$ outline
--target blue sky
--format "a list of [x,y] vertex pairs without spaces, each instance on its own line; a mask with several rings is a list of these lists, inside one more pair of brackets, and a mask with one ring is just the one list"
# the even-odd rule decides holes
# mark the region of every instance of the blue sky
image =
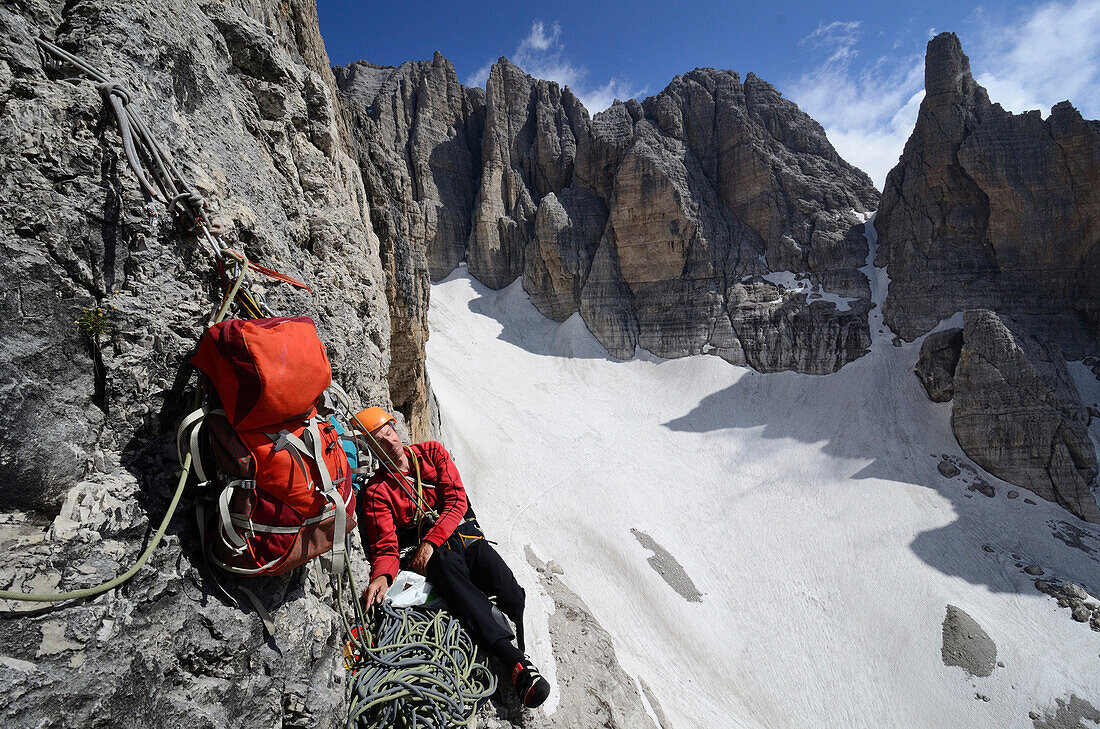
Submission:
[[674,3],[644,0],[630,2],[368,3],[345,0],[317,0],[321,29],[331,61],[340,65],[361,59],[388,65],[430,58],[436,49],[452,61],[462,82],[483,87],[491,62],[504,55],[533,75],[569,85],[593,114],[617,99],[640,98],[661,91],[676,75],[703,65],[754,73],[773,84],[821,123],[842,156],[868,172],[880,187],[911,131],[923,89],[923,51],[930,34],[948,29],[959,34],[977,77],[989,90],[991,99],[1016,112],[1039,107],[1045,115],[1053,104],[1068,97],[1090,119],[1100,115],[1100,0],[1004,0],[982,4],[962,0],[818,2],[750,2]]

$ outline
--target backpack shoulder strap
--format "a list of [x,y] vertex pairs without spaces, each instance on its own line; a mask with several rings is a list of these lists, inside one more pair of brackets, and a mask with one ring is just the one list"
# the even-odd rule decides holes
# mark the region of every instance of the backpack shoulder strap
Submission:
[[[188,414],[181,423],[177,431],[176,442],[178,459],[182,467],[185,460],[185,453],[190,453],[192,457],[191,464],[202,486],[209,481],[201,458],[200,435],[202,427],[209,412],[209,408],[203,406]],[[186,440],[186,451],[183,445]]]

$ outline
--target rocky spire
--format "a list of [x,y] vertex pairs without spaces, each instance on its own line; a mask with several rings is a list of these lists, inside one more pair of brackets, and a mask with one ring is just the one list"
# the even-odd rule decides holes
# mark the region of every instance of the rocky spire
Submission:
[[1068,101],[1056,105],[1046,120],[1037,110],[1015,115],[990,102],[984,89],[975,82],[957,36],[945,32],[929,42],[926,63],[927,93],[899,164],[890,172],[875,222],[880,244],[876,265],[888,265],[891,282],[884,312],[886,321],[903,339],[918,338],[958,311],[964,311],[964,328],[927,337],[918,370],[933,399],[952,399],[952,427],[966,454],[991,473],[1060,504],[1085,520],[1100,521],[1100,511],[1089,489],[1097,474],[1097,458],[1088,433],[1089,414],[1063,362],[1100,352],[1100,123],[1085,121]]
[[1100,318],[1100,124],[1085,121],[1067,101],[1056,106],[1045,121],[1037,110],[1015,115],[990,102],[985,90],[974,80],[957,36],[946,32],[929,41],[926,63],[926,92],[915,127],[897,166],[888,175],[881,206],[875,220],[880,242],[877,265],[889,265],[891,284],[885,307],[886,322],[903,338],[912,340],[958,310],[985,308],[1012,315],[1033,332],[1054,337],[1070,359],[1096,352]]

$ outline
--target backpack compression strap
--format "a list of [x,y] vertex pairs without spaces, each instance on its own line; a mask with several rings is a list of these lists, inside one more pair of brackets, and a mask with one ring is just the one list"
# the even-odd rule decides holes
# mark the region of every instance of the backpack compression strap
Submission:
[[[182,443],[185,437],[188,437],[188,451],[192,457],[191,465],[194,469],[199,481],[199,487],[206,485],[208,481],[205,470],[201,461],[200,432],[210,411],[204,406],[193,411],[184,418],[177,431],[176,443],[178,460],[182,466],[185,459]],[[225,411],[214,411],[223,413]]]
[[[317,486],[309,479],[310,474],[302,458],[309,458],[315,462],[322,481],[322,493],[334,508],[334,523],[332,557],[334,574],[342,574],[345,566],[345,556],[344,537],[347,527],[346,505],[332,479],[324,459],[324,448],[319,426],[320,418],[312,417],[301,438],[285,430],[277,434],[267,434],[275,444],[275,450],[287,449],[313,489]],[[247,541],[234,527],[229,505],[234,488],[255,488],[255,480],[235,480],[226,485],[218,499],[219,518],[221,529],[228,546],[239,553],[247,549]]]
[[332,554],[334,574],[343,574],[345,563],[344,537],[346,532],[346,505],[332,479],[324,459],[324,447],[319,425],[321,418],[315,416],[310,419],[301,438],[289,433],[280,434],[280,440],[284,441],[302,468],[307,478],[309,475],[302,463],[300,455],[315,461],[322,483],[322,492],[325,497],[334,507],[334,525]]
[[[332,556],[333,564],[333,574],[342,575],[345,565],[346,514],[344,502],[332,480],[324,460],[324,453],[319,425],[320,419],[316,416],[311,419],[310,424],[303,435],[312,447],[311,457],[315,460],[324,486],[324,495],[333,504],[335,515]],[[350,474],[344,478],[350,479]]]

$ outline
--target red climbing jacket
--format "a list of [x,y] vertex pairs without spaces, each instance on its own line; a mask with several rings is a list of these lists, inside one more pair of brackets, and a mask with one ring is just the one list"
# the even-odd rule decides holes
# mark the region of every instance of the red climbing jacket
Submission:
[[[412,545],[399,544],[398,531],[417,530],[420,513],[407,492],[416,493],[415,476],[408,477],[404,488],[383,470],[372,476],[360,492],[362,534],[371,560],[371,581],[382,575],[388,576],[391,584],[399,569],[399,548]],[[438,442],[426,441],[405,448],[412,469],[413,457],[417,458],[423,489],[423,495],[428,507],[440,514],[433,525],[422,523],[418,528],[423,535],[415,542],[428,541],[437,549],[448,539],[463,520],[468,510],[467,496],[456,466],[445,448]]]

